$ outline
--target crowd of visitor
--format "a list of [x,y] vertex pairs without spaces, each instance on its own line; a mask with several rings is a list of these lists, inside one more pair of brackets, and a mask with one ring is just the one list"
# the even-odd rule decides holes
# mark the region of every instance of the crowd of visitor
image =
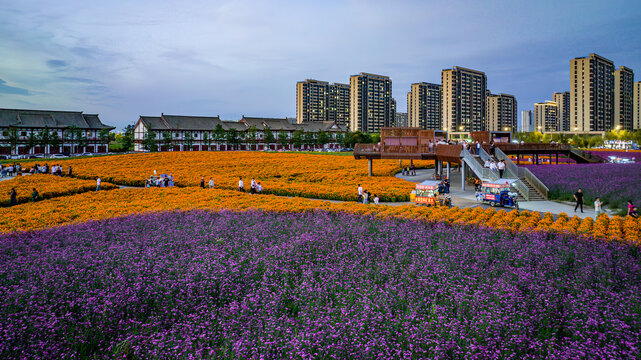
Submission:
[[358,198],[357,202],[360,203],[366,204],[370,203],[370,199],[372,204],[378,205],[379,203],[379,198],[375,193],[372,197],[372,193],[367,190],[364,190],[360,183],[357,190],[358,192]]

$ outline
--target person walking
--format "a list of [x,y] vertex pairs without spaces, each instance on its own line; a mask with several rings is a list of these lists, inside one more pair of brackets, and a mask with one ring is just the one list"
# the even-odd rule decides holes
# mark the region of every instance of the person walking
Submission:
[[256,193],[256,189],[257,183],[255,179],[253,178],[252,177],[250,184],[250,194],[254,194]]
[[358,186],[358,202],[362,202],[363,198],[363,189],[360,183]]
[[72,172],[72,168],[73,167],[69,166],[68,175],[70,177],[72,177],[73,171]]
[[577,208],[581,207],[581,213],[583,213],[583,195],[582,190],[580,187],[577,192],[574,195],[574,197],[576,201],[576,205],[574,210],[576,213]]
[[602,204],[599,197],[597,197],[594,203],[595,213],[595,220],[601,214],[602,210],[601,205],[602,207]]
[[363,204],[368,204],[368,199],[369,195],[367,191],[364,191],[362,196],[363,198]]
[[33,188],[32,197],[32,202],[35,202],[39,200],[39,194],[37,190],[35,189],[37,188]]
[[213,189],[214,187],[214,182],[213,177],[210,177],[210,179],[208,185],[209,189]]
[[499,177],[502,178],[503,176],[504,171],[506,166],[505,162],[502,160],[498,163],[497,167],[499,172]]
[[101,189],[101,181],[100,177],[96,177],[96,185],[97,183],[96,191],[100,191]]
[[493,172],[498,170],[497,164],[493,161],[489,164],[490,171],[491,170]]
[[475,143],[476,151],[476,155],[480,155],[480,150],[481,146],[480,142],[476,141]]
[[16,188],[12,188],[11,190],[10,197],[10,206],[18,205],[17,204],[17,193],[15,189]]
[[487,159],[484,163],[484,167],[486,168],[490,168],[490,166],[491,164],[489,159]]
[[242,178],[243,177],[239,177],[239,182],[238,184],[239,192],[244,192],[244,184]]
[[258,182],[256,188],[257,193],[260,194],[262,193],[262,186],[261,182]]
[[204,189],[205,187],[205,181],[204,176],[201,176],[200,187]]

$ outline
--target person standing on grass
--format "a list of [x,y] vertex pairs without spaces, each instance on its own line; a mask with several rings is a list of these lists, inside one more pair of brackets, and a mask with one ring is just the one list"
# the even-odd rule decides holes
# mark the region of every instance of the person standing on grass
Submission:
[[363,189],[360,183],[358,186],[358,202],[362,202],[363,198]]
[[18,205],[17,204],[17,193],[15,189],[16,188],[12,188],[11,190],[10,197],[10,206]]
[[599,197],[597,197],[594,203],[595,213],[595,220],[601,214],[602,210],[602,204]]
[[204,176],[201,176],[200,187],[204,189],[205,187],[205,183]]
[[32,197],[32,202],[35,202],[39,200],[39,194],[37,190],[35,189],[37,188],[33,188]]
[[576,213],[577,207],[578,209],[580,205],[581,211],[582,214],[583,212],[583,195],[582,190],[580,187],[577,192],[574,194],[574,198],[576,201],[576,205],[574,210]]
[[497,167],[499,172],[499,177],[502,178],[506,165],[504,161],[502,160],[498,163]]
[[96,177],[96,182],[97,186],[96,191],[100,191],[101,189],[101,181],[100,177]]
[[244,184],[242,178],[243,177],[239,177],[239,182],[238,184],[239,192],[244,192]]
[[208,182],[209,189],[213,189],[214,187],[214,182],[213,177],[210,177],[209,184]]

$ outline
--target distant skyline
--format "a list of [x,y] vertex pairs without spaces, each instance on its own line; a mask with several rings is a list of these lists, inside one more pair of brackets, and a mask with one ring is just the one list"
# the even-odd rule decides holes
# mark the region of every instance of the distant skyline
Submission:
[[440,83],[442,69],[460,66],[485,71],[491,92],[516,95],[519,118],[522,110],[532,110],[534,103],[552,99],[553,92],[569,90],[569,64],[571,59],[596,53],[635,71],[635,81],[641,80],[641,1],[453,1],[445,2],[419,1],[325,1],[321,2],[265,1],[112,1],[105,3],[60,0],[11,2],[0,0],[0,108],[16,108],[81,111],[99,114],[103,122],[121,128],[136,121],[139,115],[179,114],[188,115],[220,115],[222,119],[236,120],[243,116],[294,117],[296,113],[296,83],[308,78],[349,84],[349,76],[363,72],[391,76],[398,112],[406,112],[406,95],[412,83],[422,82]]

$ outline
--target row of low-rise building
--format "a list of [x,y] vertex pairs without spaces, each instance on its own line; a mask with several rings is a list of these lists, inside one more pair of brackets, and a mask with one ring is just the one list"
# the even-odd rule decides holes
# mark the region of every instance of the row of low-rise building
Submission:
[[543,132],[591,133],[600,134],[612,130],[634,130],[641,129],[641,82],[634,82],[634,73],[632,69],[622,66],[616,69],[612,61],[596,54],[591,54],[586,57],[575,58],[570,61],[570,91],[558,92],[553,93],[553,100],[534,104],[534,112],[527,110],[522,112],[522,120],[520,130],[526,132],[536,131]]
[[217,151],[236,150],[293,150],[295,146],[295,133],[310,134],[314,139],[313,143],[304,142],[297,148],[304,149],[312,149],[321,147],[330,148],[337,148],[342,146],[339,134],[344,134],[346,129],[332,121],[314,121],[301,124],[293,123],[287,118],[264,118],[243,116],[240,121],[223,121],[220,117],[169,115],[163,113],[159,116],[140,116],[134,127],[134,151],[202,151],[213,150]]

